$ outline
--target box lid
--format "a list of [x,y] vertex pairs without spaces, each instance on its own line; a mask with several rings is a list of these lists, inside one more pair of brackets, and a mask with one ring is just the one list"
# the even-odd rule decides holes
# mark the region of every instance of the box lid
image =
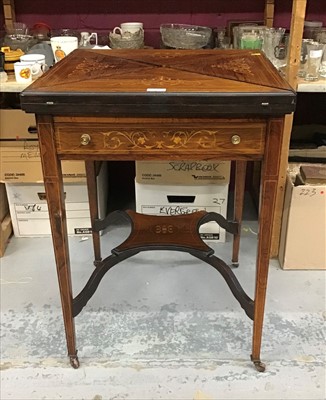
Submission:
[[247,50],[156,50],[152,49],[132,50],[112,50],[76,49],[24,90],[21,94],[21,106],[24,111],[40,114],[107,115],[185,115],[197,116],[212,115],[282,115],[293,112],[295,108],[295,92],[281,76],[261,51]]
[[300,173],[304,183],[320,185],[322,184],[326,184],[326,165],[324,164],[304,164],[300,166]]

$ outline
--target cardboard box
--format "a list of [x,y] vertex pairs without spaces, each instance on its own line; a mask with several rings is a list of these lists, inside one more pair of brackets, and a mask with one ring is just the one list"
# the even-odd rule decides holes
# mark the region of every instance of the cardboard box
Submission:
[[217,160],[203,161],[192,161],[186,160],[184,161],[177,160],[173,161],[160,161],[156,162],[148,161],[136,161],[136,182],[144,184],[156,184],[173,185],[175,184],[190,185],[225,184],[229,183],[230,177],[230,161],[221,161]]
[[0,256],[1,258],[4,254],[7,244],[9,238],[12,232],[12,227],[11,220],[9,212],[9,205],[8,203],[5,185],[6,184],[0,183]]
[[305,184],[322,185],[326,184],[326,164],[305,164],[307,163],[300,165],[300,174],[302,178],[302,180]]
[[[51,234],[47,203],[46,200],[45,189],[43,183],[6,183],[10,212],[15,237],[26,237],[47,236]],[[68,235],[84,235],[91,234],[91,226],[87,188],[86,183],[65,183],[64,186]],[[97,180],[99,212],[101,218],[105,217],[107,200],[107,174],[106,168],[102,168]]]
[[[42,168],[41,163],[39,145],[37,140],[33,141],[26,141],[22,140],[13,142],[9,141],[2,141],[0,147],[0,182],[12,183],[27,182],[43,182]],[[86,178],[85,165],[83,161],[76,161],[66,160],[62,162],[62,167],[64,182],[85,182]]]
[[6,247],[7,247],[8,241],[12,233],[12,227],[10,214],[8,213],[4,219],[0,222],[0,258],[4,255]]
[[[200,210],[213,211],[218,213],[225,217],[227,212],[228,184],[224,185],[157,185],[141,184],[135,181],[136,205],[136,211],[144,214],[157,215],[173,215],[188,214]],[[225,242],[225,230],[220,227],[216,222],[210,222],[201,226],[200,231],[202,239],[217,242]]]
[[9,208],[6,191],[5,185],[4,183],[0,183],[0,223],[8,213],[9,212]]
[[19,109],[0,109],[0,139],[32,139],[37,140],[36,123],[34,114],[28,114],[23,111]]
[[297,184],[301,180],[291,177],[288,172],[287,177],[280,242],[279,260],[283,269],[326,269],[326,252],[325,248],[326,238],[326,185]]

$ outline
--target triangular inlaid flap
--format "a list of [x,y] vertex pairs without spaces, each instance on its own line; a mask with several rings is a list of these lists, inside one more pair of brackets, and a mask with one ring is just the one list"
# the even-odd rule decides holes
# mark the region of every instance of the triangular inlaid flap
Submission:
[[51,80],[44,80],[42,75],[38,80],[34,82],[33,86],[51,87],[52,88],[57,85],[65,85],[77,82],[97,80],[98,79],[102,80],[108,78],[113,78],[118,79],[122,77],[130,76],[131,73],[136,76],[143,74],[148,74],[149,70],[153,69],[153,65],[145,65],[133,60],[124,59],[119,57],[110,57],[110,52],[95,52],[84,50],[78,50],[78,63],[74,62],[68,63],[63,62],[64,60],[54,65],[50,72],[52,75]]
[[[290,86],[285,82],[274,67],[264,55],[261,51],[235,50],[217,50],[211,51],[205,50],[201,53],[183,50],[181,51],[168,51],[157,53],[141,51],[134,54],[122,54],[118,57],[127,60],[137,61],[145,65],[154,65],[167,68],[172,68],[175,72],[179,71],[190,72],[211,77],[215,77],[249,83],[256,85],[264,86],[286,90],[292,90]],[[117,57],[114,53],[112,57]],[[268,71],[266,75],[266,67]]]

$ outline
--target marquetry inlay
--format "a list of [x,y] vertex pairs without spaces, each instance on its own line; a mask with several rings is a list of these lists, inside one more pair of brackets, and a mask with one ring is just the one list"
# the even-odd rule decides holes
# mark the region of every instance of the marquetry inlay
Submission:
[[104,148],[117,149],[123,147],[130,146],[134,149],[138,149],[142,148],[147,149],[173,149],[187,147],[193,144],[202,148],[214,148],[216,145],[216,137],[220,132],[217,130],[186,130],[182,131],[168,130],[159,132],[156,130],[130,130],[126,131],[120,130],[101,132],[104,136]]

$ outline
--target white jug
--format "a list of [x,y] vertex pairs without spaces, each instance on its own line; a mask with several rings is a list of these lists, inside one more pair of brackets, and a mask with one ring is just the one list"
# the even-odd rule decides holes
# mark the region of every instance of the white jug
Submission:
[[81,47],[87,47],[91,46],[91,40],[93,39],[95,42],[96,43],[92,43],[92,45],[97,45],[98,41],[98,38],[97,33],[93,32],[93,33],[86,32],[82,32],[80,33],[81,37],[79,45]]

